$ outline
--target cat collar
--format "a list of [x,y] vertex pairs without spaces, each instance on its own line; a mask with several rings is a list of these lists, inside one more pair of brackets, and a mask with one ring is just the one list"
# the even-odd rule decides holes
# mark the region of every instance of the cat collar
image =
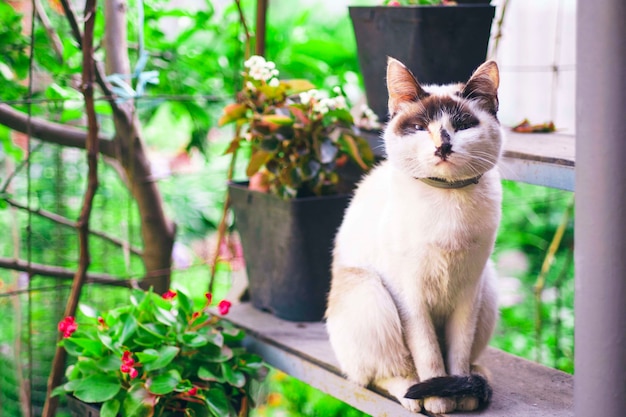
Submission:
[[456,189],[463,188],[470,185],[478,183],[482,175],[477,176],[472,178],[455,181],[449,181],[445,179],[441,178],[432,177],[422,178],[416,178],[423,182],[428,185],[438,188],[447,189]]

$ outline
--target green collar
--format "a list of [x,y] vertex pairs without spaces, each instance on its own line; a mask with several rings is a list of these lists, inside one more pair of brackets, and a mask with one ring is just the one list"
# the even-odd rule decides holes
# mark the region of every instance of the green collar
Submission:
[[470,185],[478,183],[482,175],[480,175],[472,178],[455,181],[449,181],[445,179],[441,178],[432,177],[424,178],[416,178],[418,179],[426,184],[437,188],[448,189],[456,189],[463,188]]

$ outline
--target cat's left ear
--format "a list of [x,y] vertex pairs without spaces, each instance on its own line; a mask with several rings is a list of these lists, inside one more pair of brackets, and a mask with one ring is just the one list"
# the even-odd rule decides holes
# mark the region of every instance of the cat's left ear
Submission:
[[497,90],[499,86],[499,72],[498,67],[495,61],[487,61],[480,66],[472,75],[461,92],[461,96],[467,99],[477,101],[480,106],[495,116],[498,110],[498,103]]

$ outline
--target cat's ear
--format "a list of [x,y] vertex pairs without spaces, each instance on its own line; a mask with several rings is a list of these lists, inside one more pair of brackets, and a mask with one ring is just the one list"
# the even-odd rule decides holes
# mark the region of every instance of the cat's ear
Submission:
[[480,66],[473,74],[462,90],[461,94],[464,98],[477,101],[479,105],[492,114],[496,115],[498,108],[498,101],[497,92],[499,85],[499,72],[498,67],[495,61],[487,61]]
[[387,85],[389,98],[388,102],[389,112],[392,117],[399,111],[404,104],[417,101],[429,95],[424,91],[411,71],[399,61],[388,56],[387,75]]

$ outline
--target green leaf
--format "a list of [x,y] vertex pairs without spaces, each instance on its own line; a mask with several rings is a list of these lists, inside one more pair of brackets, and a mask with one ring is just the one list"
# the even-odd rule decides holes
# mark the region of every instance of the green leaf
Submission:
[[193,348],[197,348],[205,345],[209,343],[209,339],[205,336],[201,334],[195,333],[186,333],[182,335],[182,342],[188,347]]
[[225,381],[225,380],[222,376],[218,375],[218,372],[213,372],[210,368],[214,366],[209,367],[205,366],[201,366],[198,368],[198,372],[197,374],[199,379],[206,381],[214,381],[219,382],[221,383]]
[[268,115],[264,115],[261,117],[261,121],[280,126],[289,126],[293,125],[294,121],[291,117],[285,115],[275,114],[272,114]]
[[183,317],[190,316],[193,312],[193,302],[184,292],[179,290],[177,293],[177,301],[180,308],[184,314],[178,316]]
[[158,395],[164,395],[172,392],[181,381],[181,377],[180,373],[176,370],[169,370],[168,372],[157,376],[150,381],[148,387],[149,392]]
[[245,385],[246,381],[245,375],[242,372],[233,370],[232,364],[228,363],[221,363],[222,373],[226,382],[233,386],[238,387],[236,388],[241,388]]
[[73,337],[64,340],[64,346],[66,350],[70,355],[77,356],[94,356],[98,357],[103,355],[104,351],[102,343],[99,341],[86,338],[77,338]]
[[65,389],[65,385],[60,385],[53,389],[51,393],[51,397],[53,397],[66,394],[67,390]]
[[85,402],[92,403],[100,403],[111,399],[118,393],[121,388],[121,384],[119,380],[116,376],[104,374],[95,374],[81,380],[81,381],[74,391],[74,395],[79,399]]
[[120,368],[121,364],[121,358],[113,354],[111,354],[104,357],[96,362],[96,366],[101,370],[107,372],[111,371],[115,371]]
[[173,346],[164,346],[157,350],[158,358],[152,362],[146,363],[144,367],[145,371],[151,371],[161,369],[165,367],[171,363],[178,354],[180,352],[180,348]]
[[87,317],[92,318],[97,318],[99,315],[97,311],[93,308],[92,307],[82,303],[80,303],[79,306],[80,311]]
[[122,318],[123,322],[123,327],[122,325],[121,333],[117,339],[121,345],[124,345],[130,337],[132,335],[136,332],[137,328],[137,322],[134,316],[128,314]]
[[223,417],[232,415],[231,408],[227,397],[222,387],[215,386],[207,392],[205,400],[208,407],[211,413],[216,417]]
[[217,354],[213,355],[208,355],[203,359],[207,362],[214,362],[212,363],[220,362],[224,362],[229,360],[233,357],[233,353],[231,349],[227,346],[223,346]]
[[119,411],[121,407],[120,401],[114,398],[103,403],[100,412],[100,417],[117,417]]
[[122,404],[122,416],[145,417],[153,416],[154,410],[155,397],[144,388],[142,384],[137,384],[132,386]]

